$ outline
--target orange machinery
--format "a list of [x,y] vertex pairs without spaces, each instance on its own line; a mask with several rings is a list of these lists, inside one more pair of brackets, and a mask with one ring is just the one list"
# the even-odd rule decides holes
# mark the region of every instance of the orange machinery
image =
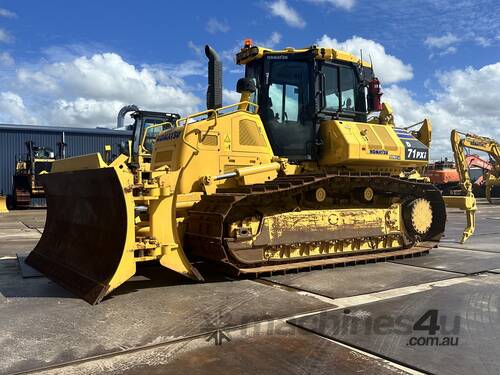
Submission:
[[[454,192],[460,193],[459,183],[460,178],[454,162],[446,159],[432,163],[431,162],[425,170],[423,175],[430,178],[431,182],[437,186],[441,191],[442,189],[444,195],[454,195]],[[484,172],[492,170],[493,167],[491,163],[483,159],[476,154],[466,156],[466,163],[469,168],[478,168],[482,170],[481,175],[477,176],[474,182],[474,186],[482,186],[484,183]]]

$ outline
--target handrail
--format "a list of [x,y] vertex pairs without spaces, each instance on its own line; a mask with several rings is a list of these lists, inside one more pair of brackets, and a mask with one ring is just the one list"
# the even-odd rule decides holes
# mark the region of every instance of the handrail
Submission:
[[186,140],[186,133],[188,132],[189,120],[205,115],[207,115],[207,120],[209,119],[214,120],[214,124],[209,127],[213,129],[217,124],[218,117],[226,114],[220,113],[220,112],[228,109],[234,107],[238,108],[235,111],[235,112],[239,110],[241,105],[246,105],[247,107],[244,111],[248,111],[248,107],[253,106],[257,114],[259,106],[253,102],[248,101],[244,101],[236,103],[216,109],[209,109],[204,111],[189,115],[185,118],[177,119],[175,127],[185,126],[185,128],[182,134],[182,142],[195,151],[194,152],[195,156],[199,153],[199,149],[191,144]]
[[[191,119],[212,113],[214,113],[217,115],[226,115],[219,112],[223,111],[233,107],[238,107],[235,112],[239,110],[239,106],[244,105],[248,107],[255,107],[255,113],[257,113],[259,108],[258,104],[250,101],[242,101],[237,103],[236,103],[216,109],[211,109],[196,113],[183,118],[178,119],[175,126],[177,127],[187,125],[188,119]],[[245,111],[249,112],[247,108]]]
[[[182,132],[182,139],[183,143],[187,145],[189,147],[194,150],[194,154],[196,155],[199,153],[199,149],[188,142],[187,142],[186,138],[186,134],[188,131],[188,125],[190,124],[188,121],[190,118],[199,117],[200,115],[207,114],[207,115],[211,113],[214,117],[210,117],[214,120],[214,124],[210,127],[215,127],[217,124],[217,111],[213,109],[210,109],[205,111],[191,115],[187,116],[184,120],[185,120],[184,130]],[[178,126],[179,121],[183,119],[179,119],[178,121],[177,119],[176,125]]]
[[[173,129],[174,125],[171,122],[167,121],[161,123],[150,125],[152,126],[145,127],[144,130],[140,144],[139,151],[138,150],[139,154],[138,156],[150,155],[149,153],[145,153],[141,152],[144,150],[144,143],[146,138],[146,134],[148,129],[154,128],[166,125],[169,124]],[[157,138],[159,134],[155,137]],[[156,138],[155,141],[156,143]]]

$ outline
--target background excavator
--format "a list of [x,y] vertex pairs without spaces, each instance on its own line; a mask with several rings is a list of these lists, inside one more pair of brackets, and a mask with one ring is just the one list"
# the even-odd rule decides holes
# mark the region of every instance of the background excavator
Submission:
[[[460,187],[460,176],[454,161],[450,161],[446,159],[429,164],[429,166],[424,169],[423,175],[429,178],[431,182],[437,186],[441,190],[443,195],[459,195],[463,193]],[[475,196],[484,196],[485,177],[493,168],[493,163],[486,160],[475,154],[471,154],[465,156],[465,162],[468,168]]]
[[[485,196],[490,203],[493,203],[492,196],[492,191],[495,186],[500,186],[500,145],[493,139],[469,133],[464,133],[454,130],[451,135],[451,141],[458,173],[465,178],[470,178],[470,176],[465,176],[463,170],[468,168],[468,159],[471,156],[465,156],[467,150],[474,150],[484,152],[489,156],[491,161],[488,164],[482,163],[485,170],[488,170],[480,181],[484,181],[485,187]],[[463,161],[461,160],[465,160],[465,166]],[[464,184],[468,184],[465,180]]]
[[[150,126],[138,121],[129,155],[120,155],[108,165],[99,153],[56,161],[50,174],[43,176],[48,205],[46,225],[40,240],[26,262],[93,305],[135,274],[138,263],[153,261],[195,280],[202,281],[203,277],[195,265],[200,261],[239,276],[348,264],[425,253],[437,245],[444,231],[446,218],[445,204],[439,190],[417,172],[428,163],[432,124],[426,119],[418,131],[412,131],[395,126],[390,105],[381,102],[380,84],[370,64],[340,50],[315,46],[299,49],[273,50],[256,46],[249,39],[236,57],[237,63],[245,66],[245,78],[238,80],[237,91],[242,95],[239,103],[222,108],[222,65],[215,51],[206,45],[205,52],[209,60],[207,110],[165,124],[161,122]],[[155,137],[149,150],[145,140],[153,132]]]
[[[150,168],[151,158],[154,142],[158,134],[163,131],[173,127],[176,121],[180,119],[180,115],[175,113],[169,113],[140,110],[138,106],[133,104],[122,107],[117,116],[117,129],[127,128],[132,131],[132,136],[127,145],[121,145],[120,147],[123,154],[128,156],[128,164],[137,168]],[[128,125],[124,125],[125,117],[129,112],[134,124]]]

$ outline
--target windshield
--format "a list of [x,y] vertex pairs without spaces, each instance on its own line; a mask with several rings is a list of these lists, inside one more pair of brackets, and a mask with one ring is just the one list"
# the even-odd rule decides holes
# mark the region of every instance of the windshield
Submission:
[[152,154],[153,146],[156,137],[161,131],[169,129],[172,126],[168,124],[161,126],[151,127],[154,125],[166,122],[167,120],[164,118],[147,117],[143,119],[138,114],[135,121],[134,130],[134,134],[132,150],[133,155],[139,155],[139,146],[145,133],[143,146],[147,153]]
[[170,124],[166,124],[162,126],[153,127],[153,125],[164,123],[166,121],[163,119],[146,118],[144,126],[145,132],[145,136],[143,146],[146,151],[151,155],[153,151],[153,147],[155,140],[159,133],[170,128],[171,126]]
[[54,157],[54,153],[52,149],[47,147],[45,148],[34,148],[34,157],[38,159],[53,159]]
[[297,160],[307,159],[309,154],[313,135],[312,121],[308,117],[307,110],[310,100],[310,63],[304,61],[276,60],[270,61],[267,77],[267,92],[264,99],[264,106],[260,111],[274,151],[277,155]]

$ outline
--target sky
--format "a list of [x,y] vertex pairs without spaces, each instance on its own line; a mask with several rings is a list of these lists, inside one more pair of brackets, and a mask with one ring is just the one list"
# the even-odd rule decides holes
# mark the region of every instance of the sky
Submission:
[[206,75],[206,59],[202,48],[209,43],[222,57],[224,65],[224,102],[229,103],[239,100],[234,87],[244,70],[234,63],[234,56],[247,37],[268,48],[303,47],[314,44],[341,49],[357,55],[371,56],[376,74],[382,82],[383,99],[393,106],[398,126],[407,126],[429,117],[433,124],[432,159],[450,156],[449,133],[454,128],[500,139],[500,2],[493,0],[386,0],[302,0],[212,1],[96,0],[78,1],[0,0],[0,122],[9,123],[88,127],[115,127],[116,113],[124,105],[133,103],[144,109],[187,114],[205,109]]

